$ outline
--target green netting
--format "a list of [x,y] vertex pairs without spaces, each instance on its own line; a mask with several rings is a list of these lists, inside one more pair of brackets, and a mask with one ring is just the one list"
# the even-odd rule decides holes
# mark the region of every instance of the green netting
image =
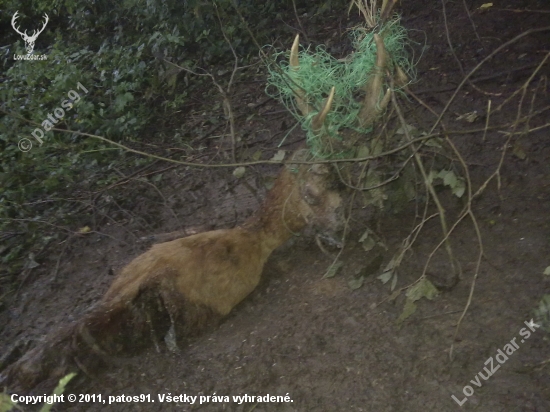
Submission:
[[[321,46],[317,47],[313,53],[306,49],[299,52],[300,69],[296,71],[291,68],[288,60],[289,52],[280,52],[275,55],[275,61],[279,60],[278,67],[268,67],[270,73],[266,90],[267,94],[280,100],[285,106],[301,123],[307,135],[307,142],[314,156],[322,158],[343,156],[341,152],[334,151],[332,143],[341,140],[339,130],[350,129],[362,133],[369,133],[370,129],[358,129],[356,125],[360,104],[356,99],[359,91],[376,71],[376,45],[374,41],[375,32],[360,26],[350,31],[354,52],[345,59],[336,59]],[[412,65],[409,61],[405,49],[407,42],[406,30],[399,24],[399,19],[395,18],[379,28],[376,32],[382,36],[388,55],[388,67],[392,73],[397,65],[412,77]],[[311,120],[317,113],[310,113],[305,119],[296,106],[293,89],[297,90],[298,84],[304,91],[309,104],[319,111],[332,87],[335,86],[335,96],[332,108],[325,121],[325,130],[321,136],[315,134],[311,129]]]

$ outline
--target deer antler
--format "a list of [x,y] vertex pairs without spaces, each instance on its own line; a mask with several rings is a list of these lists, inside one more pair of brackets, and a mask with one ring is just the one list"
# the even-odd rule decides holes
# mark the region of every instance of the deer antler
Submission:
[[[320,132],[324,123],[325,119],[331,108],[334,99],[335,89],[333,86],[332,88],[322,110],[312,119],[312,129],[314,133]],[[307,102],[307,98],[304,91],[298,83],[293,79],[295,87],[293,91],[295,95],[296,102],[299,109],[305,117],[314,110]],[[296,36],[292,46],[290,56],[290,65],[294,74],[300,69],[299,62],[298,52],[299,42],[299,35]]]
[[12,19],[11,24],[12,22],[12,26],[17,33],[24,37],[26,37],[26,30],[23,34],[16,26],[16,21],[19,16],[18,15],[18,11],[16,11],[13,16]]
[[27,35],[26,29],[24,33],[20,31],[18,27],[16,27],[16,21],[19,16],[18,15],[18,11],[16,11],[13,16],[12,19],[12,26],[16,32],[22,36],[26,41],[29,40],[36,40],[36,39],[40,33],[44,30],[46,26],[49,21],[49,17],[45,12],[44,14],[45,20],[43,24],[41,29],[37,30],[34,30],[32,35],[31,36]]
[[365,95],[362,107],[358,115],[358,121],[361,127],[367,127],[376,119],[389,103],[391,95],[391,90],[388,89],[379,104],[379,100],[382,89],[383,79],[388,57],[382,37],[378,34],[374,34],[374,40],[376,44],[377,52],[377,58],[374,73],[364,87]]
[[[312,109],[307,102],[304,90],[301,87],[296,81],[296,76],[293,78],[295,89],[293,89],[298,108],[302,113],[305,118],[312,110]],[[296,73],[300,70],[299,63],[298,51],[299,45],[299,34],[297,34],[295,38],[291,49],[290,58],[290,66],[292,69],[292,73]]]
[[34,40],[36,40],[36,39],[40,33],[44,30],[49,20],[48,14],[44,13],[45,20],[41,29],[37,31],[38,30],[34,30],[33,33],[34,34],[30,37]]
[[18,11],[16,11],[12,18],[12,26],[17,33],[21,35],[26,44],[25,48],[26,47],[28,54],[32,53],[34,48],[34,44],[38,36],[45,28],[49,20],[48,14],[44,13],[45,20],[43,24],[41,29],[33,31],[33,34],[29,36],[26,31],[23,34],[16,25],[16,21],[18,17]]

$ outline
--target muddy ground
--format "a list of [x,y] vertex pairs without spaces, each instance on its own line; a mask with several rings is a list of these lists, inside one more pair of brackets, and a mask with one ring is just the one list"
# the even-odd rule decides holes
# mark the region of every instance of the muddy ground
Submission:
[[[522,342],[519,333],[545,293],[550,293],[550,277],[541,275],[550,262],[550,145],[546,128],[513,140],[502,165],[500,191],[495,180],[472,206],[483,237],[484,254],[471,304],[453,341],[456,325],[467,302],[475,270],[479,247],[471,220],[463,222],[452,235],[452,245],[463,273],[457,286],[444,288],[435,299],[418,301],[418,310],[398,328],[396,321],[404,308],[404,294],[390,302],[390,289],[370,274],[361,288],[352,291],[347,283],[372,262],[374,253],[381,253],[384,266],[416,223],[414,201],[405,210],[380,213],[357,209],[351,222],[352,231],[343,255],[344,268],[332,279],[321,279],[331,261],[308,237],[294,239],[275,253],[267,264],[261,286],[234,311],[217,330],[189,343],[180,353],[152,349],[140,356],[120,360],[102,375],[79,381],[68,393],[115,395],[150,394],[156,403],[124,403],[111,406],[90,403],[57,405],[55,410],[133,410],[270,411],[550,411],[549,335],[538,329]],[[226,171],[178,168],[169,168],[156,189],[133,178],[110,190],[126,190],[128,202],[111,206],[108,218],[93,208],[81,220],[96,232],[53,247],[29,276],[23,273],[17,297],[0,315],[0,347],[4,351],[17,339],[36,339],[67,321],[75,320],[108,289],[114,273],[149,246],[139,240],[142,236],[202,225],[218,228],[234,226],[256,210],[265,193],[265,184],[278,169],[263,167],[251,168],[241,181]],[[467,162],[475,189],[497,169],[506,137],[501,126],[483,133],[489,98],[494,109],[523,84],[550,50],[550,31],[529,34],[504,49],[472,76],[476,88],[465,84],[443,120],[448,130],[477,130],[481,131],[450,135]],[[509,1],[495,2],[488,11],[479,11],[482,1],[467,2],[472,14],[470,21],[461,2],[447,3],[446,12],[453,48],[466,74],[495,49],[526,30],[550,26],[550,9],[546,1]],[[449,49],[441,2],[403,1],[403,22],[414,42],[418,73],[411,90],[439,114],[464,76]],[[241,154],[261,150],[264,159],[272,156],[285,128],[294,121],[274,100],[263,103],[263,72],[240,82],[233,102],[252,103],[256,117],[241,116],[238,125],[244,139],[237,148]],[[442,236],[437,220],[431,220],[402,264],[397,287],[405,287],[420,276],[427,256]],[[345,38],[344,29],[353,23],[341,11],[320,27],[302,22],[312,41]],[[548,61],[529,85],[523,114],[527,114],[537,86],[534,110],[544,110],[550,102],[547,83],[550,67]],[[519,347],[480,388],[470,382],[502,348],[515,337]],[[405,116],[422,130],[429,130],[436,117],[411,97]],[[230,396],[230,402],[160,403],[156,394]],[[368,226],[375,230],[388,247],[388,251],[366,253],[358,240]],[[445,284],[450,270],[445,254],[437,254],[428,271],[434,283]],[[289,395],[291,403],[234,403],[232,395]],[[214,161],[222,161],[224,148],[213,137],[192,142]],[[517,117],[518,98],[490,117],[491,126],[505,125]],[[465,202],[440,191],[451,222]],[[208,106],[197,98],[188,109],[187,118],[191,125]],[[544,125],[549,117],[547,111],[531,119],[530,128]],[[458,116],[476,110],[480,116],[473,123],[457,120]],[[463,401],[466,384],[475,391],[460,408],[451,396]],[[287,140],[292,143],[303,138],[296,129]],[[454,361],[450,362],[449,351],[454,341]],[[168,166],[157,164],[150,170],[160,170]]]

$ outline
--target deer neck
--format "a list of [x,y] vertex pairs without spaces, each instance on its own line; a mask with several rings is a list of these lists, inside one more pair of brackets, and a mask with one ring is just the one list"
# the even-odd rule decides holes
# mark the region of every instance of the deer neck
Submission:
[[272,251],[281,245],[294,235],[297,235],[305,226],[307,221],[300,211],[300,204],[301,200],[299,184],[297,175],[285,167],[277,179],[274,186],[268,193],[265,200],[259,210],[244,223],[242,227],[247,230],[258,233],[265,259],[270,255]]

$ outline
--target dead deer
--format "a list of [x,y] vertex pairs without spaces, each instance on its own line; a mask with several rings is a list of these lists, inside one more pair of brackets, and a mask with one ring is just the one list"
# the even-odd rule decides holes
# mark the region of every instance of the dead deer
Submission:
[[40,383],[52,386],[66,373],[79,369],[89,373],[110,356],[131,353],[162,340],[172,326],[178,339],[197,335],[224,317],[257,286],[265,263],[274,250],[307,225],[311,224],[334,230],[343,223],[340,194],[335,190],[335,181],[326,164],[302,165],[285,165],[258,212],[238,227],[200,233],[152,246],[149,250],[133,260],[121,271],[99,303],[78,321],[50,335],[10,367],[5,374],[8,387],[19,390],[30,390]]

